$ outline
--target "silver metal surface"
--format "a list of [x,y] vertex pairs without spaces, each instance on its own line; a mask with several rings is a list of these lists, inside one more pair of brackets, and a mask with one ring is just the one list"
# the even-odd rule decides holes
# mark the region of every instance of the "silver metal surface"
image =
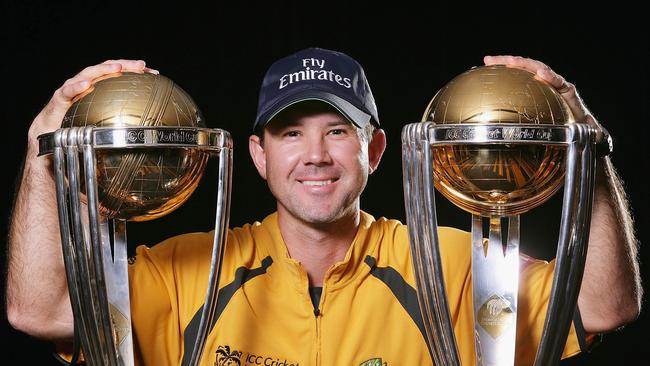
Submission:
[[[219,129],[199,128],[200,127],[187,128],[158,126],[156,127],[94,127],[86,130],[86,143],[97,149],[108,149],[117,148],[130,149],[153,148],[194,148],[217,151],[227,145],[227,132]],[[55,145],[54,133],[48,133],[39,136],[39,156],[52,153]]]
[[587,125],[575,124],[569,126],[574,136],[574,141],[569,146],[567,157],[567,171],[565,182],[563,205],[553,282],[542,338],[536,356],[535,366],[558,365],[562,354],[573,316],[575,311],[587,253],[595,179],[595,147],[593,143],[595,139],[595,131]]
[[468,124],[460,124],[432,125],[436,127],[429,128],[429,134],[428,141],[434,145],[486,144],[496,143],[497,144],[534,144],[553,145],[558,144],[565,145],[571,141],[572,137],[571,131],[564,126],[545,125],[535,124],[509,124],[505,123],[497,124],[482,124],[470,123]]
[[[561,227],[553,283],[546,320],[535,362],[536,366],[557,365],[560,359],[576,306],[585,261],[593,196],[595,161],[593,152],[595,136],[594,129],[584,124],[572,123],[567,125],[481,124],[457,124],[437,125],[431,122],[408,124],[402,130],[402,151],[405,206],[419,302],[428,344],[435,365],[460,365],[449,312],[438,243],[434,194],[433,147],[449,145],[513,145],[522,144],[567,146],[564,202]],[[508,223],[507,239],[502,238],[501,216],[490,217],[489,237],[485,243],[481,215],[474,215],[472,221],[472,266],[476,352],[477,365],[513,365],[516,340],[517,301],[519,270],[519,216],[503,217]]]
[[487,242],[484,238],[483,227],[483,220],[482,216],[472,215],[472,278],[474,313],[475,343],[477,356],[477,364],[483,366],[514,365],[517,311],[517,300],[519,276],[519,217],[515,216],[504,219],[509,221],[507,239],[503,241],[502,234],[501,218],[490,218],[489,223],[489,236]]
[[408,228],[417,287],[417,294],[422,316],[428,346],[435,365],[460,365],[460,359],[456,345],[445,288],[438,243],[435,203],[435,199],[430,151],[430,146],[427,140],[428,124],[413,124],[405,127],[402,133],[404,192],[406,205]]
[[216,321],[215,316],[218,296],[219,280],[221,273],[221,263],[225,249],[229,219],[230,201],[232,166],[232,149],[228,148],[220,149],[219,158],[218,192],[216,208],[215,227],[215,231],[211,261],[211,267],[204,305],[201,311],[201,318],[198,329],[190,360],[188,364],[192,366],[199,364],[207,339],[211,324]]
[[228,225],[232,166],[232,140],[228,132],[216,129],[198,128],[137,127],[129,128],[101,128],[89,126],[62,128],[50,134],[39,136],[40,154],[53,154],[58,210],[64,262],[74,318],[86,362],[90,365],[129,366],[134,364],[133,343],[131,327],[126,230],[126,221],[122,219],[110,219],[100,215],[96,175],[97,165],[96,151],[115,149],[199,149],[219,156],[219,173],[214,244],[206,300],[202,314],[200,333],[194,349],[195,356],[192,365],[198,364],[216,308],[219,278]]

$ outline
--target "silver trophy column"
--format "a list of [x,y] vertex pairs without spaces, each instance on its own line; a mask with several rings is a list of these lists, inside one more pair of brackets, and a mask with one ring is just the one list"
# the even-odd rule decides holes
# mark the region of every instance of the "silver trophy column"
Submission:
[[[453,327],[450,318],[438,244],[434,191],[434,165],[438,163],[433,156],[440,147],[476,146],[509,148],[513,146],[534,145],[544,147],[555,146],[566,149],[566,160],[558,163],[565,164],[564,201],[553,283],[544,329],[535,362],[539,366],[556,365],[560,359],[576,305],[585,262],[593,195],[595,162],[593,150],[595,131],[587,125],[574,123],[563,126],[532,124],[454,124],[440,125],[430,122],[409,124],[403,129],[402,140],[404,189],[407,219],[417,285],[418,300],[424,321],[428,345],[435,365],[461,365],[454,338]],[[509,227],[507,238],[502,238],[501,223],[503,215],[499,215],[499,205],[494,205],[492,209],[472,217],[472,261],[476,355],[478,365],[513,365],[516,340],[516,318],[517,314],[519,222],[519,215],[508,215]],[[489,217],[490,227],[487,244],[484,239],[481,216]],[[523,206],[517,210],[523,212],[531,208]]]
[[[76,328],[80,336],[84,357],[89,365],[134,365],[127,262],[126,220],[110,216],[111,212],[117,214],[120,209],[106,210],[107,202],[101,202],[96,173],[102,169],[114,169],[112,188],[129,191],[140,169],[163,171],[166,167],[157,166],[145,167],[147,154],[169,151],[189,151],[200,159],[202,154],[218,156],[219,161],[215,232],[208,287],[191,365],[199,363],[206,339],[209,325],[214,316],[217,299],[218,281],[228,225],[232,166],[232,140],[228,132],[221,129],[159,127],[115,127],[111,128],[90,126],[62,128],[53,133],[39,136],[40,155],[53,154],[61,237],[69,291]],[[111,167],[98,166],[97,154],[119,156],[118,163]],[[175,198],[172,206],[182,204],[187,197]],[[104,193],[105,200],[116,198]],[[102,208],[108,213],[108,217],[101,214]],[[138,192],[146,196],[146,192]]]

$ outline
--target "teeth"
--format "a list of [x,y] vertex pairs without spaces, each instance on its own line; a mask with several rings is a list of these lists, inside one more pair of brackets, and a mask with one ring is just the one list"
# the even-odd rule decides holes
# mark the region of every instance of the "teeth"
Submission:
[[331,183],[335,180],[331,179],[328,179],[330,180],[314,181],[303,181],[302,183],[309,186],[323,186]]

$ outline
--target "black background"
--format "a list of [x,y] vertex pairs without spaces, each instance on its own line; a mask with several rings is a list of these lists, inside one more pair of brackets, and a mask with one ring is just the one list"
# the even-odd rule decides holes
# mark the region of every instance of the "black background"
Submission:
[[[637,234],[642,244],[648,240],[648,197],[643,177],[648,170],[648,69],[650,41],[643,11],[623,4],[568,11],[563,5],[545,2],[526,5],[443,3],[413,6],[403,2],[381,6],[374,3],[325,3],[281,2],[193,5],[186,1],[170,4],[130,1],[99,4],[2,3],[0,44],[2,55],[2,131],[3,176],[1,236],[4,248],[10,209],[24,151],[28,125],[57,87],[84,67],[114,58],[144,59],[191,94],[205,115],[208,126],[226,129],[232,133],[235,145],[231,227],[258,220],[274,210],[274,201],[262,179],[256,173],[248,155],[247,140],[255,116],[258,88],[265,70],[275,59],[312,45],[346,52],[363,64],[379,108],[379,117],[388,137],[388,146],[379,170],[373,175],[362,197],[362,208],[375,215],[404,220],[399,133],[404,124],[418,121],[431,96],[452,77],[481,62],[486,54],[515,54],[542,60],[576,86],[587,104],[616,140],[613,160],[624,181],[633,210]],[[159,220],[129,226],[129,243],[153,245],[161,239],[184,232],[210,230],[214,217],[215,171],[213,163],[195,194],[182,208]],[[645,310],[638,321],[606,337],[604,343],[588,354],[564,361],[562,365],[610,365],[633,357],[643,363],[649,354],[643,328],[649,324]],[[557,235],[561,193],[552,200],[522,217],[522,251],[547,259],[553,256]],[[49,345],[12,330],[3,316],[1,332],[6,333],[3,364],[53,365]],[[439,224],[469,229],[469,216],[439,198]],[[650,254],[642,248],[640,254],[645,281],[649,274],[644,265]]]

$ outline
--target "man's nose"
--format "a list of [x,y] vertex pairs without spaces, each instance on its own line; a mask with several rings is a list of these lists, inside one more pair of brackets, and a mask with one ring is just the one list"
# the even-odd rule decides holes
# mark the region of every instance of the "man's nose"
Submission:
[[306,152],[304,156],[304,163],[307,164],[322,165],[331,163],[331,158],[329,152],[327,143],[323,136],[315,136],[307,140]]

